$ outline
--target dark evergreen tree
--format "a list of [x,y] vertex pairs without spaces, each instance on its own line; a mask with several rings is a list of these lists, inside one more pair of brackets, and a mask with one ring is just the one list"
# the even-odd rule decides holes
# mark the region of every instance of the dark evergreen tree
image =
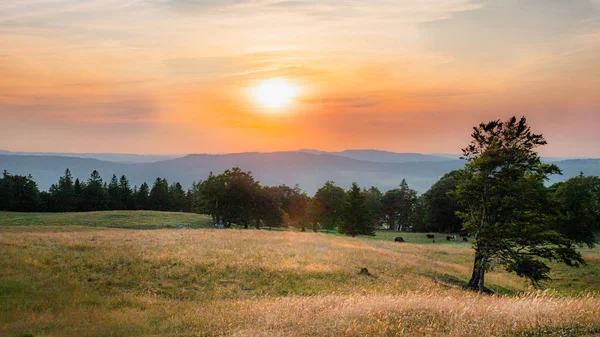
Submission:
[[79,179],[77,178],[74,183],[73,188],[73,210],[77,211],[81,211],[83,210],[83,206],[84,190],[85,185],[81,183]]
[[170,204],[169,187],[168,183],[166,179],[157,178],[150,192],[149,201],[150,205],[150,209],[160,211],[170,211]]
[[0,210],[9,211],[12,207],[12,189],[13,191],[12,183],[12,179],[10,173],[4,169],[2,177],[0,180]]
[[67,168],[64,176],[59,178],[59,180],[56,191],[53,193],[51,193],[55,203],[57,211],[66,212],[75,210],[76,205],[75,204],[74,182],[70,170]]
[[150,208],[150,201],[149,197],[150,191],[149,186],[145,181],[136,192],[135,197],[135,208],[139,210],[149,210]]
[[85,211],[96,211],[103,210],[107,209],[108,201],[108,197],[107,190],[100,175],[98,171],[94,170],[91,174],[88,180],[83,189],[82,208]]
[[176,182],[169,187],[170,209],[172,211],[178,212],[182,212],[185,210],[187,202],[186,193],[180,183]]
[[124,208],[121,202],[121,195],[119,187],[119,183],[116,175],[114,173],[113,175],[107,189],[108,199],[108,209],[113,210],[120,210],[124,209]]
[[122,209],[131,210],[135,209],[135,197],[129,183],[128,179],[123,175],[122,175],[119,180],[118,188],[120,205],[121,205]]

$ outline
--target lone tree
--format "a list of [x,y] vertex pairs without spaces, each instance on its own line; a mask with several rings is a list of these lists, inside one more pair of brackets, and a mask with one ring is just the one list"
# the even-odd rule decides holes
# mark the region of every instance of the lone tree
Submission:
[[474,235],[475,256],[472,275],[467,287],[482,292],[489,292],[484,283],[486,273],[492,264],[504,266],[507,271],[529,278],[534,286],[538,287],[540,281],[547,280],[550,269],[545,261],[552,260],[564,263],[570,266],[578,266],[585,263],[573,244],[579,242],[562,234],[557,229],[557,215],[552,206],[550,191],[543,185],[550,175],[561,173],[557,165],[543,164],[535,148],[548,144],[542,135],[532,133],[524,117],[519,120],[513,117],[505,122],[497,120],[474,127],[471,143],[463,151],[463,159],[467,160],[464,175],[457,187],[455,196],[466,211],[457,213],[463,221],[463,229]]

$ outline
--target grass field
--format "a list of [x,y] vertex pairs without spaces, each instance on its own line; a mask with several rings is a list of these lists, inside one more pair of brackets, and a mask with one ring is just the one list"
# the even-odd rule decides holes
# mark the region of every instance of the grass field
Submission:
[[[32,213],[0,212],[0,226],[32,226],[31,230],[40,230],[47,231],[53,228],[74,226],[77,227],[97,227],[110,228],[143,229],[176,228],[182,227],[191,228],[203,228],[212,227],[211,217],[190,213],[147,211],[103,211],[101,212],[91,212],[51,213]],[[24,228],[18,228],[19,232]]]
[[[462,290],[460,286],[469,276],[472,252],[467,242],[416,243],[424,234],[401,233],[408,243],[391,242],[396,233],[380,233],[375,237],[355,238],[322,233],[256,230],[181,229],[178,225],[184,223],[200,227],[208,218],[191,214],[147,212],[120,212],[121,217],[114,217],[113,211],[69,217],[65,214],[29,215],[0,213],[0,336],[397,336],[404,335],[427,336],[591,336],[600,334],[600,255],[596,249],[584,252],[589,265],[580,269],[556,268],[545,292],[531,292],[524,280],[500,271],[493,271],[486,280],[501,296],[479,295]],[[148,228],[150,218],[177,229],[138,230],[122,228]],[[361,267],[367,267],[372,276],[357,274]]]

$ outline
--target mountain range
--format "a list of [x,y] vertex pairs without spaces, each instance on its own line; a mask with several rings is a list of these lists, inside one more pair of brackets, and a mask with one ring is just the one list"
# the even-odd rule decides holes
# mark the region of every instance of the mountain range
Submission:
[[[194,154],[182,156],[111,154],[16,153],[0,150],[0,169],[15,174],[31,174],[41,189],[48,189],[52,183],[56,183],[66,168],[70,169],[74,177],[85,180],[94,169],[99,171],[106,182],[113,174],[127,176],[132,186],[146,182],[151,185],[157,177],[164,177],[170,182],[179,181],[185,187],[191,186],[191,182],[204,180],[210,172],[218,173],[235,166],[247,171],[251,171],[257,180],[266,185],[288,184],[292,186],[296,184],[311,195],[328,180],[334,181],[338,186],[348,188],[354,180],[364,187],[375,186],[384,191],[397,187],[404,178],[411,187],[422,193],[447,172],[464,167],[464,161],[457,159],[458,155],[436,155],[413,153],[399,153],[375,150],[350,150],[339,152],[327,152],[315,150],[293,151],[263,153],[257,152],[226,154]],[[581,172],[588,175],[600,175],[600,159],[576,159],[560,160],[551,160],[563,170],[563,176],[553,176],[552,182],[560,181],[577,175]]]

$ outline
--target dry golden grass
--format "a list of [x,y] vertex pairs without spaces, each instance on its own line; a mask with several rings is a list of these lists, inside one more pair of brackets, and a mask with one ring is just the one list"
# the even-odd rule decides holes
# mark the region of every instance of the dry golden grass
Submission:
[[[592,335],[600,333],[600,297],[590,293],[565,297],[569,289],[558,289],[559,293],[528,293],[525,281],[505,273],[495,272],[489,275],[489,285],[506,296],[481,296],[460,289],[460,283],[469,276],[472,251],[468,248],[397,243],[310,233],[231,230],[130,230],[109,229],[92,231],[48,232],[0,232],[0,336],[165,336],[397,336],[401,335],[432,336]],[[357,275],[361,267],[367,267],[373,276]]]

